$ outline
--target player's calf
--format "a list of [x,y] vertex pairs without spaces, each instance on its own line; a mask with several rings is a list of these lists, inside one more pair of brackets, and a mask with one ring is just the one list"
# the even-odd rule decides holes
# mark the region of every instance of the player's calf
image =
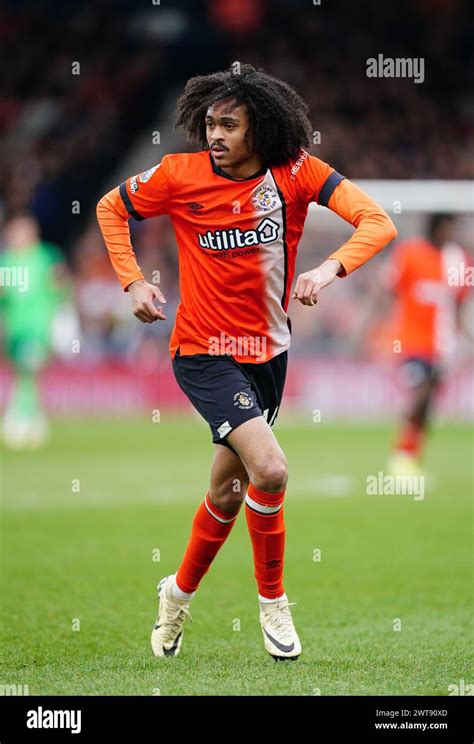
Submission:
[[238,512],[246,495],[249,482],[247,472],[239,456],[234,453],[227,446],[215,445],[216,451],[211,473],[210,484],[208,493],[211,502],[220,510],[232,516]]

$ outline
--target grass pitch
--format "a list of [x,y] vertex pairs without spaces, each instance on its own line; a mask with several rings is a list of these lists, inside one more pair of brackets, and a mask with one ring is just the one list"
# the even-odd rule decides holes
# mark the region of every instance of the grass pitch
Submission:
[[244,510],[190,605],[194,623],[186,622],[182,652],[177,658],[154,659],[148,640],[157,613],[156,584],[163,576],[177,569],[188,538],[193,515],[206,490],[213,451],[207,426],[194,418],[163,418],[159,425],[140,419],[56,420],[53,425],[51,441],[43,451],[19,454],[2,451],[3,651],[2,683],[28,685],[29,695],[179,695],[448,695],[448,685],[472,682],[471,567],[472,434],[462,425],[435,425],[428,445],[426,466],[429,476],[423,501],[408,495],[366,495],[366,477],[383,469],[392,432],[388,426],[321,425],[281,418],[275,430],[289,460],[290,474],[285,511],[287,531],[285,585],[304,652],[296,663],[276,663],[263,649],[251,552]]

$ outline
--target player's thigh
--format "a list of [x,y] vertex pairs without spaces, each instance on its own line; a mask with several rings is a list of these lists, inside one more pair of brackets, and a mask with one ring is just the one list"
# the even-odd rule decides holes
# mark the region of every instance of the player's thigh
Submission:
[[412,404],[411,408],[412,418],[422,423],[428,414],[435,396],[438,384],[436,380],[432,379],[427,379],[416,388],[413,392]]
[[218,444],[214,444],[215,453],[211,471],[209,494],[211,501],[224,511],[228,509],[233,510],[239,506],[245,497],[248,485],[248,476],[247,471],[240,457],[224,445]]
[[259,489],[271,492],[278,492],[286,485],[288,474],[286,457],[277,440],[271,428],[263,416],[258,416],[243,423],[232,431],[228,436],[228,441],[237,452],[247,471],[251,482]]
[[439,377],[436,370],[430,367],[426,371],[425,376],[420,380],[418,384],[412,387],[412,393],[410,410],[412,419],[423,421],[426,417],[436,394],[439,383]]
[[436,383],[433,379],[427,378],[414,389],[414,401],[417,403],[423,403],[428,400],[432,396],[434,392],[436,387]]

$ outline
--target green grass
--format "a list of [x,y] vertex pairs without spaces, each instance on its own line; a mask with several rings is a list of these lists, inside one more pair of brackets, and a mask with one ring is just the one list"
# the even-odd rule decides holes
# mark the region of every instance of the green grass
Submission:
[[[164,418],[159,425],[136,419],[55,420],[52,439],[43,451],[24,454],[2,452],[3,511],[2,526],[3,578],[2,632],[4,656],[1,683],[29,685],[29,694],[45,694],[192,695],[320,695],[447,695],[449,684],[472,683],[471,554],[472,438],[467,426],[438,425],[431,434],[425,465],[431,476],[425,499],[416,502],[412,496],[367,496],[365,478],[383,468],[392,433],[389,427],[309,424],[282,419],[275,430],[289,460],[290,475],[285,512],[287,531],[285,584],[304,651],[297,663],[277,664],[263,650],[249,537],[243,512],[192,602],[193,624],[186,624],[182,652],[178,658],[154,659],[148,641],[157,610],[155,585],[161,577],[176,570],[188,538],[192,517],[207,488],[212,449],[207,426],[196,419]],[[321,549],[321,562],[313,561],[313,550]],[[153,561],[153,549],[160,549],[160,562]],[[401,631],[393,630],[395,618],[401,619]],[[73,619],[80,619],[80,631],[73,630]],[[73,479],[80,479],[80,490],[73,490]]]

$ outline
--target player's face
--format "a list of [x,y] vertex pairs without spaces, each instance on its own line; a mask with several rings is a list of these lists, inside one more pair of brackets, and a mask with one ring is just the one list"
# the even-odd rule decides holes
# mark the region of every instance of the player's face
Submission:
[[27,216],[20,216],[13,219],[6,225],[4,233],[4,243],[9,249],[20,250],[28,248],[38,242],[39,238],[38,226],[34,220]]
[[205,119],[206,123],[206,138],[216,164],[222,168],[234,168],[255,156],[251,140],[247,143],[245,136],[249,128],[249,119],[245,105],[234,107],[232,102],[218,102],[208,108]]
[[433,235],[434,240],[433,241],[436,245],[441,246],[450,241],[454,240],[455,234],[455,227],[454,220],[443,220],[439,225],[434,236]]

